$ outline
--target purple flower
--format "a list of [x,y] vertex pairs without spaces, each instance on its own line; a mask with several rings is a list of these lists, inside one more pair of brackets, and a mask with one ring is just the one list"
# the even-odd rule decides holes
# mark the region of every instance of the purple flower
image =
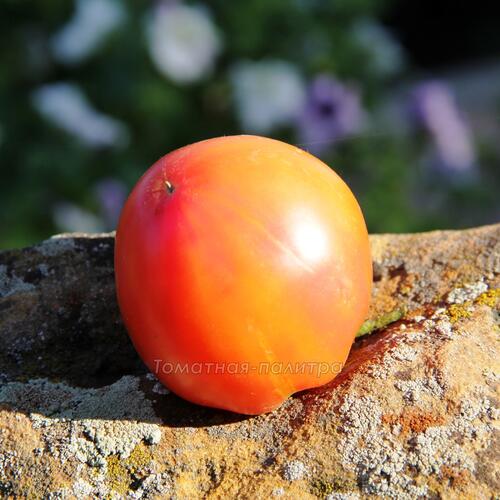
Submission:
[[305,106],[301,115],[298,120],[297,128],[300,143],[309,150],[316,154],[324,152],[335,142],[360,130],[362,123],[363,113],[358,92],[354,89],[344,85],[331,76],[325,75],[319,75],[312,82],[309,88]]
[[458,108],[452,90],[445,84],[438,81],[428,81],[418,85],[413,89],[410,100],[410,113],[416,124],[426,130],[431,136],[435,150],[433,163],[435,168],[443,173],[470,174],[474,169],[476,160],[474,146],[470,131]]
[[116,179],[111,178],[107,178],[98,182],[94,187],[95,196],[100,207],[100,211],[108,229],[115,229],[117,225],[121,211],[127,196],[127,189],[124,183]]

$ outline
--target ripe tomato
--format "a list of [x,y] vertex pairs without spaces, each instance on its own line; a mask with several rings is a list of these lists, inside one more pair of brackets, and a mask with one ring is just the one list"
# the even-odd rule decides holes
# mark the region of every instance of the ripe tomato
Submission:
[[368,310],[372,278],[372,269],[367,230],[358,203],[345,183],[322,162],[299,148],[271,139],[253,136],[229,136],[204,141],[181,148],[161,158],[139,180],[124,206],[116,236],[115,265],[118,300],[127,329],[142,359],[164,384],[175,393],[192,402],[246,414],[258,414],[277,408],[291,393],[324,384],[334,378],[349,353],[354,337]]

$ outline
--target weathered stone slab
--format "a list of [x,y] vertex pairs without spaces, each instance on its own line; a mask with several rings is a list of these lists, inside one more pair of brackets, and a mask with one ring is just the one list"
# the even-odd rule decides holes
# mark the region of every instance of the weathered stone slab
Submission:
[[356,342],[343,372],[330,385],[295,395],[274,413],[250,418],[192,405],[170,394],[147,373],[128,340],[116,305],[113,275],[113,235],[61,235],[32,248],[0,252],[0,495],[34,498],[203,498],[310,498],[353,499],[374,495],[394,498],[439,497],[491,498],[500,491],[498,464],[498,355],[500,287],[500,224],[466,231],[442,231],[411,235],[372,235],[375,281],[371,320],[401,308],[407,312],[400,320]]

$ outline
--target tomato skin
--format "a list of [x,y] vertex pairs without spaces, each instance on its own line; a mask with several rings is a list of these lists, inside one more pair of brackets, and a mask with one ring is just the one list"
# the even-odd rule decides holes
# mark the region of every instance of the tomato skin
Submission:
[[195,143],[168,154],[156,162],[139,180],[125,204],[116,234],[115,267],[118,302],[129,334],[142,359],[164,384],[175,393],[191,402],[247,414],[258,414],[276,409],[291,393],[325,384],[337,375],[332,368],[345,362],[355,335],[368,311],[372,280],[372,266],[367,231],[359,205],[346,184],[324,163],[296,147],[271,139],[254,136],[228,136]]

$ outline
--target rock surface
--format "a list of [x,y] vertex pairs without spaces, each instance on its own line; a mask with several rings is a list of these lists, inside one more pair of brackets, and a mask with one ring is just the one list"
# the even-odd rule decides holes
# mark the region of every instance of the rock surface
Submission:
[[327,386],[297,394],[272,414],[249,418],[191,405],[168,393],[142,365],[126,336],[115,301],[112,262],[113,235],[60,235],[32,248],[0,252],[0,496],[39,498],[305,498],[352,499],[373,496],[397,498],[491,498],[500,491],[498,463],[498,350],[500,288],[500,225],[464,231],[372,236],[375,282],[370,318],[375,320],[396,309],[405,308],[405,317],[356,342],[343,372]]

